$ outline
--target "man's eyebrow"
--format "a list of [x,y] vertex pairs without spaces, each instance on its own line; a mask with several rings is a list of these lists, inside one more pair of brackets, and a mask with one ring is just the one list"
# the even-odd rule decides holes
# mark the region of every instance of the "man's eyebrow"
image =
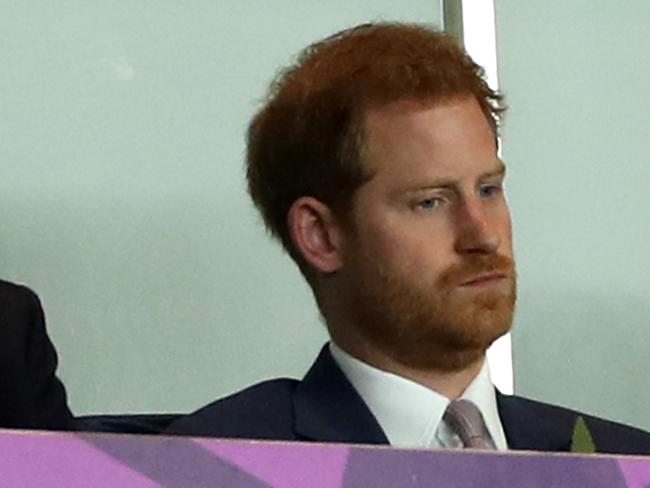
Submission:
[[497,176],[501,176],[505,175],[506,171],[506,164],[500,159],[496,159],[494,165],[495,163],[496,168],[487,172],[482,174],[480,178],[483,179]]
[[[453,188],[456,184],[455,180],[444,178],[430,180],[424,185],[413,187],[409,187],[404,189],[409,193],[432,189],[449,188]],[[506,167],[504,163],[501,159],[498,159],[493,162],[494,169],[491,169],[483,173],[479,176],[479,180],[483,180],[495,177],[505,176],[506,171]]]

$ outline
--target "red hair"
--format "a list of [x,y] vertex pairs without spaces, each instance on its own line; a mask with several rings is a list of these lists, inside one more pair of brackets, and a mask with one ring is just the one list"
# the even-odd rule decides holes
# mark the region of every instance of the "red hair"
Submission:
[[458,96],[474,96],[496,135],[502,113],[505,109],[501,95],[492,90],[485,81],[483,69],[470,58],[450,35],[422,25],[394,23],[363,24],[341,32],[308,46],[299,56],[295,64],[282,71],[271,85],[265,104],[253,119],[248,130],[247,175],[249,192],[271,233],[280,240],[305,273],[304,262],[292,245],[287,223],[287,214],[293,202],[301,196],[313,196],[337,211],[344,211],[349,204],[356,189],[369,177],[362,162],[364,111],[370,107],[376,108],[401,100],[413,100],[435,103]]

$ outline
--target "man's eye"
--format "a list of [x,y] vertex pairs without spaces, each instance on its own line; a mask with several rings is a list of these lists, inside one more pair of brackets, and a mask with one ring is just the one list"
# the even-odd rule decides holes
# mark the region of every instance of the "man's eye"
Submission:
[[501,186],[492,184],[493,185],[484,185],[480,187],[479,193],[482,198],[488,198],[493,196],[501,192]]
[[422,200],[418,203],[418,207],[424,210],[429,211],[434,209],[440,206],[443,202],[441,198],[433,197],[435,198],[429,198]]

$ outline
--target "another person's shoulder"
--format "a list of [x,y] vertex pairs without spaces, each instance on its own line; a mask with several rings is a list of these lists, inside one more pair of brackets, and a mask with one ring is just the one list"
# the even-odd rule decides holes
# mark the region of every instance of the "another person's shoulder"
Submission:
[[190,414],[181,417],[170,425],[165,434],[255,439],[296,440],[293,428],[294,418],[293,396],[296,387],[301,383],[297,380],[284,378],[271,380],[256,384],[229,396],[215,401]]
[[72,416],[67,406],[67,398],[65,389],[56,375],[58,360],[56,351],[47,333],[44,314],[39,299],[35,293],[25,286],[0,280],[0,396],[3,400],[0,404],[0,426],[14,428],[67,429],[72,428]]
[[38,300],[36,294],[26,286],[20,284],[9,282],[4,280],[0,280],[0,301],[6,306],[15,304],[16,305],[24,305],[31,304]]
[[33,291],[26,286],[0,280],[0,333],[3,337],[2,352],[2,358],[5,362],[10,359],[17,360],[23,357],[24,353],[20,348],[27,346],[34,328],[43,327],[43,313],[39,298]]
[[44,321],[43,311],[40,300],[36,293],[26,286],[21,284],[12,283],[4,280],[0,280],[0,321],[2,324],[2,332],[3,336],[8,337],[13,341],[22,339],[26,341],[26,335],[31,332],[34,326],[40,326]]

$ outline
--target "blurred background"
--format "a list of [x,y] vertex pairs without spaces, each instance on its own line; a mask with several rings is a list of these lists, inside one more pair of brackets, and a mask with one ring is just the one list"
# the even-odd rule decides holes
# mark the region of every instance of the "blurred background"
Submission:
[[[308,43],[342,29],[371,20],[419,21],[443,26],[444,8],[453,2],[415,0],[285,1],[118,1],[102,4],[72,0],[64,3],[29,1],[4,4],[0,30],[0,277],[32,286],[44,303],[50,333],[60,353],[60,369],[74,413],[189,411],[244,386],[273,376],[302,376],[327,337],[310,292],[293,263],[267,235],[245,191],[243,164],[245,129],[276,72]],[[513,342],[515,391],[650,429],[650,390],[645,372],[650,351],[648,257],[650,245],[650,166],[647,161],[650,103],[644,89],[650,81],[649,41],[650,3],[639,0],[620,3],[602,0],[497,0],[495,7],[499,80],[510,107],[503,133],[503,156],[509,167],[507,188],[514,220],[520,287]]]

